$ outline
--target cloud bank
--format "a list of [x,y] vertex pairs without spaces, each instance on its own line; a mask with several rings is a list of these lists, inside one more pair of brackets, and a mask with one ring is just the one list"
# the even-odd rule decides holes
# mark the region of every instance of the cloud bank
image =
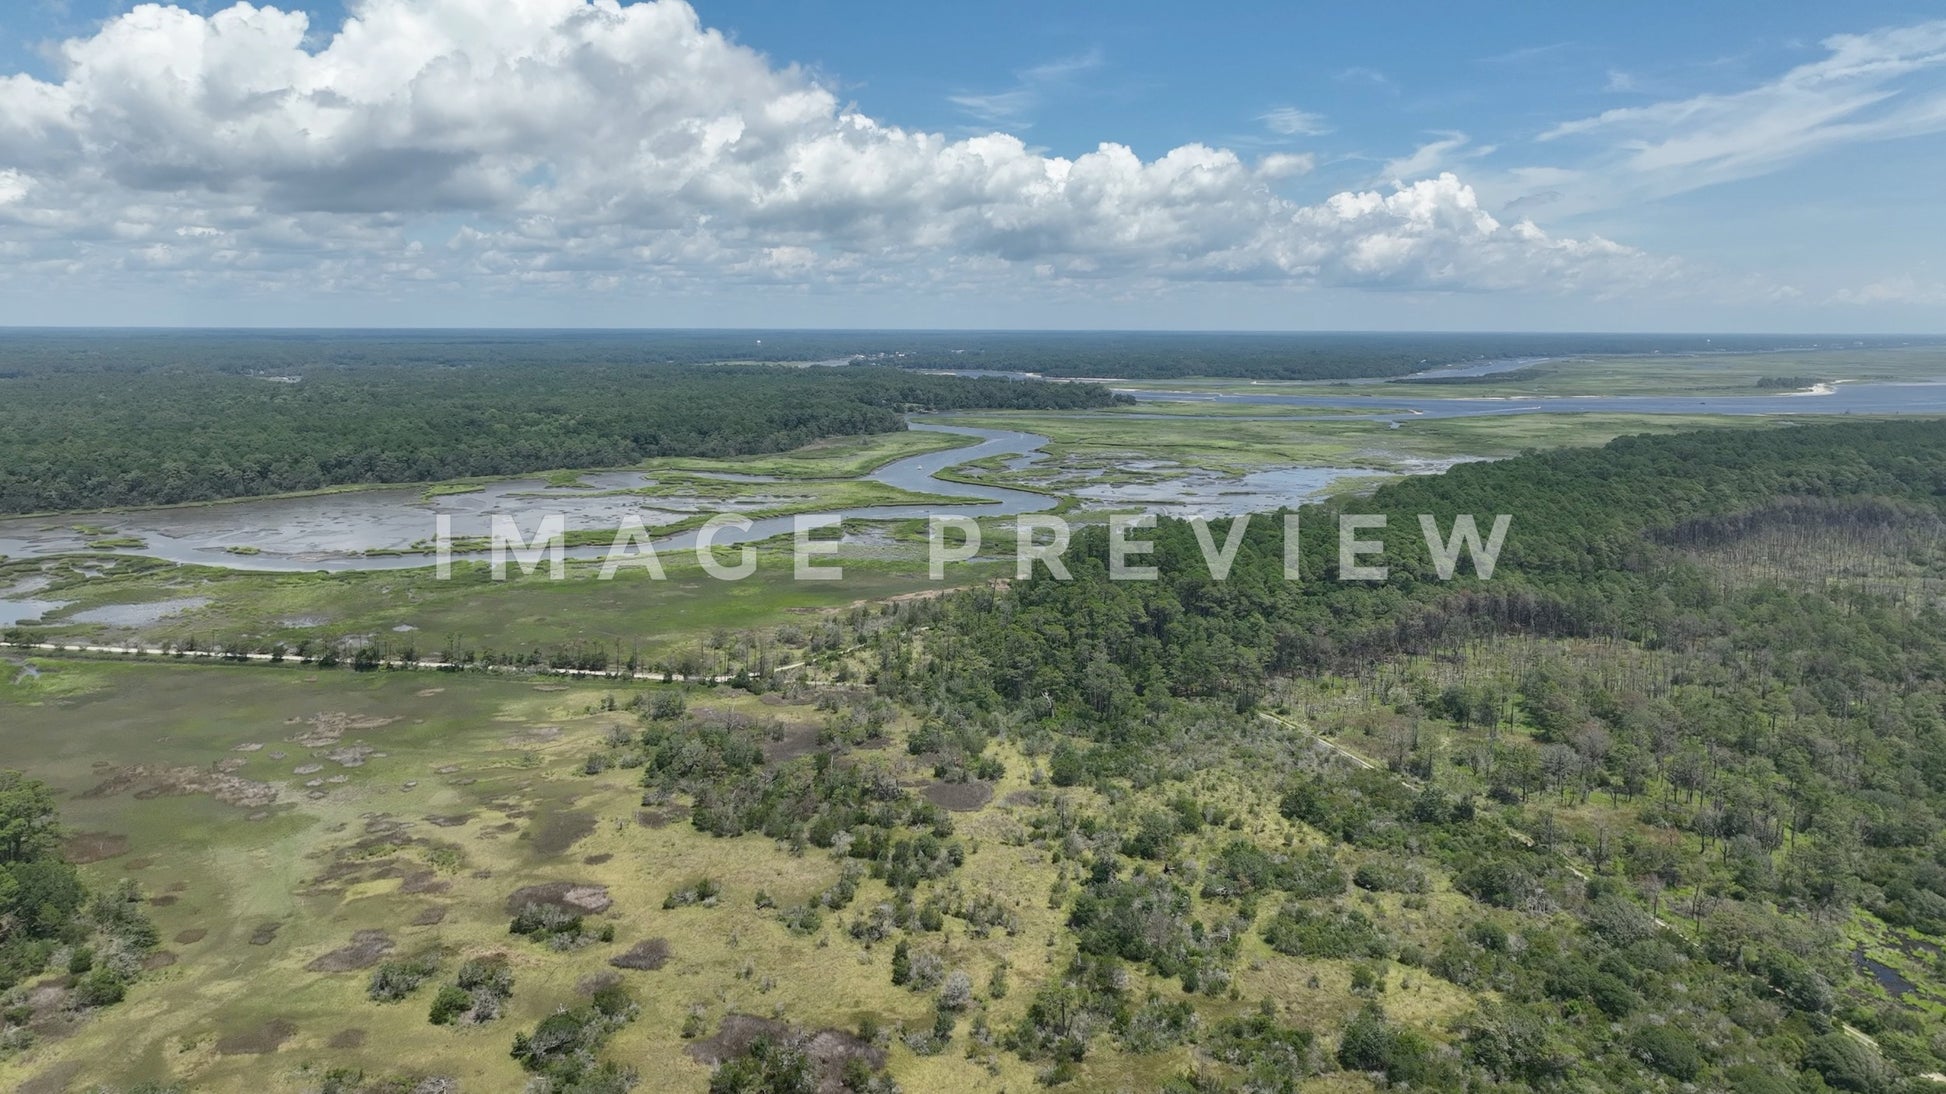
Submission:
[[242,3],[208,16],[146,4],[61,47],[59,82],[0,76],[0,250],[7,276],[85,282],[96,278],[375,292],[425,282],[474,287],[546,285],[597,290],[637,284],[764,282],[903,287],[1042,279],[1144,283],[1221,280],[1397,289],[1599,291],[1657,276],[1663,264],[1608,240],[1553,238],[1530,222],[1497,220],[1452,173],[1302,204],[1273,188],[1309,162],[1289,155],[1249,163],[1231,151],[1190,143],[1148,161],[1115,143],[1072,158],[1044,155],[1004,132],[959,139],[901,128],[851,109],[803,69],[774,62],[706,27],[682,0],[364,0],[327,39],[301,13]]

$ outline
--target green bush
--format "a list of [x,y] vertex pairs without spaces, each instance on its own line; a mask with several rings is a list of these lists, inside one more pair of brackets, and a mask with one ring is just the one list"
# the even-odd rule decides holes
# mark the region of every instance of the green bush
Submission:
[[1821,1075],[1827,1084],[1838,1090],[1872,1094],[1888,1089],[1891,1082],[1890,1071],[1876,1051],[1859,1039],[1841,1032],[1834,1032],[1819,1037],[1810,1044],[1804,1059],[1804,1067]]
[[471,993],[454,984],[442,985],[432,1003],[429,1014],[429,1021],[436,1025],[450,1024],[472,1007],[473,997]]
[[711,1077],[708,1087],[709,1094],[818,1094],[819,1081],[816,1067],[802,1046],[794,1041],[776,1041],[769,1038],[758,1038],[742,1053],[723,1062]]
[[73,991],[73,1001],[78,1006],[86,1008],[106,1006],[120,1002],[126,995],[126,985],[123,979],[106,966],[96,968],[76,982]]
[[368,997],[377,1002],[396,1002],[404,998],[437,973],[438,963],[436,956],[424,955],[410,959],[383,962],[374,970],[368,985]]
[[1668,1026],[1647,1026],[1637,1031],[1632,1039],[1635,1054],[1652,1068],[1681,1081],[1690,1081],[1702,1072],[1707,1063],[1694,1039],[1681,1031]]

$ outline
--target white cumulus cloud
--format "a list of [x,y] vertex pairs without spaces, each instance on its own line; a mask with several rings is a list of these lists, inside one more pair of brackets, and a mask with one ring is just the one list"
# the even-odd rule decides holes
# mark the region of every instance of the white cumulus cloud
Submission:
[[[904,128],[851,109],[805,70],[773,61],[705,27],[683,0],[362,0],[327,38],[301,13],[242,3],[210,15],[146,4],[59,48],[60,77],[0,76],[0,238],[19,277],[192,279],[269,288],[377,289],[414,283],[602,289],[637,283],[937,284],[943,280],[1122,279],[1134,282],[1248,278],[1282,283],[1448,289],[1608,287],[1661,276],[1665,265],[1605,239],[1554,239],[1531,223],[1496,220],[1454,174],[1405,181],[1390,192],[1342,193],[1310,206],[1278,196],[1271,184],[1310,169],[1309,157],[1278,155],[1250,165],[1230,151],[1191,143],[1148,160],[1113,142],[1072,158],[1044,155],[1004,132],[962,139]],[[1322,123],[1300,111],[1274,111],[1265,124],[1294,135]]]

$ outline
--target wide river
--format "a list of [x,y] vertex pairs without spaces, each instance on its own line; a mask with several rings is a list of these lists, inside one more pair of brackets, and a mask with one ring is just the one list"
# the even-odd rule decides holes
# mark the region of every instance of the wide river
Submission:
[[[558,489],[537,478],[491,483],[479,492],[426,498],[421,487],[385,487],[306,496],[167,508],[0,520],[0,557],[38,557],[88,550],[88,542],[112,536],[139,536],[147,545],[116,552],[240,570],[292,572],[393,570],[426,567],[430,557],[410,549],[433,538],[435,513],[451,516],[454,537],[486,536],[494,514],[514,515],[524,534],[532,535],[542,513],[563,513],[569,530],[611,528],[632,514],[651,527],[703,510],[732,512],[774,507],[760,492],[733,502],[694,501],[657,509],[658,500],[622,492],[654,478],[636,470],[584,474],[586,488]],[[1392,418],[1588,412],[1751,415],[1946,414],[1946,381],[1839,384],[1820,393],[1705,397],[1611,396],[1496,398],[1302,395],[1298,393],[1125,392],[1142,401],[1188,401],[1372,411],[1371,418]],[[900,519],[936,512],[972,516],[999,516],[1044,510],[1054,503],[1048,495],[940,480],[936,473],[986,457],[1014,457],[1016,466],[1034,460],[1047,439],[1034,434],[914,421],[912,429],[966,436],[964,447],[894,461],[867,476],[873,481],[913,491],[966,499],[960,505],[878,506],[836,510],[840,518]],[[1261,483],[1245,482],[1225,500],[1229,512],[1286,504],[1297,493],[1323,490],[1336,473],[1294,485],[1271,476]],[[746,530],[724,529],[716,542],[729,544],[767,539],[792,530],[791,518],[765,518]],[[0,589],[0,618],[37,615],[27,589]],[[1160,496],[1104,497],[1148,508],[1168,509],[1170,499]],[[658,548],[689,549],[696,539],[693,531],[657,540]],[[600,557],[605,546],[569,549],[570,557]],[[759,485],[768,480],[749,476],[723,476]]]
[[1353,396],[1315,396],[1298,393],[1233,393],[1116,389],[1141,401],[1187,401],[1332,409],[1373,409],[1376,417],[1398,417],[1387,412],[1396,409],[1413,416],[1452,417],[1529,413],[1710,414],[1741,415],[1854,414],[1867,415],[1946,415],[1946,380],[1827,385],[1828,390],[1745,396],[1649,396],[1398,397],[1388,392]]

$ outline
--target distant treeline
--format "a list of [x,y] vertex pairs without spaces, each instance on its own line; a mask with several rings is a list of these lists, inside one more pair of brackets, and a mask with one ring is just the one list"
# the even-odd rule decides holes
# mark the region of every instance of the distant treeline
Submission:
[[1747,352],[1838,344],[1901,345],[1905,340],[1818,339],[1814,337],[1603,334],[1470,333],[1284,333],[1039,332],[959,334],[873,335],[868,339],[896,343],[896,363],[909,367],[1030,371],[1052,377],[1159,379],[1199,376],[1289,380],[1322,380],[1393,377],[1466,363],[1518,358],[1626,354],[1685,354]]
[[18,337],[0,340],[0,361],[13,376],[0,381],[0,512],[20,513],[242,497],[360,483],[393,483],[631,464],[653,456],[726,456],[787,450],[819,439],[902,430],[906,411],[967,408],[1038,409],[1102,406],[1115,398],[1101,386],[921,375],[890,368],[703,367],[608,360],[557,360],[551,350],[528,357],[505,346],[476,356],[452,342],[432,356],[414,358],[406,343],[323,343],[319,351],[243,356],[221,338],[103,338],[87,351]]
[[1503,359],[1597,355],[1742,353],[1821,346],[1889,346],[1906,344],[1914,339],[1836,339],[1811,336],[1481,333],[1225,333],[1131,332],[929,333],[853,335],[861,346],[882,346],[893,362],[905,367],[1027,371],[1060,378],[1164,379],[1197,376],[1290,380],[1324,380],[1397,377],[1432,369]]
[[1199,375],[1294,380],[1400,376],[1423,370],[1508,358],[1619,354],[1749,353],[1784,349],[1881,347],[1919,343],[1928,339],[1798,335],[1604,334],[1599,333],[1117,332],[682,330],[626,331],[430,330],[100,331],[20,330],[0,333],[0,379],[31,374],[42,364],[119,362],[145,368],[186,361],[227,372],[287,373],[324,365],[653,364],[832,362],[854,359],[906,368],[1032,372],[1059,378],[1168,378]]

